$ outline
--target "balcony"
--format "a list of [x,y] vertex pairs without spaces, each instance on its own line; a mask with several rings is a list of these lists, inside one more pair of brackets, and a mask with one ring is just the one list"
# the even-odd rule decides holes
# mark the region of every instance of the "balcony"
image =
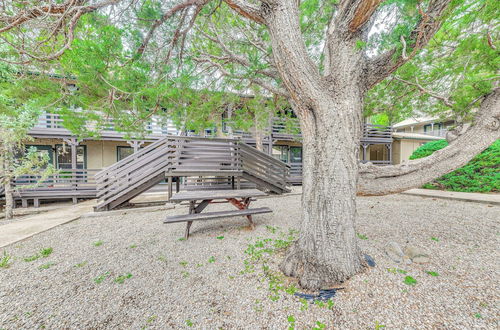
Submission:
[[435,130],[423,132],[424,135],[427,135],[432,136],[445,138],[448,131],[447,129],[437,129],[439,130]]
[[[67,137],[75,135],[63,127],[63,120],[59,114],[46,113],[41,115],[40,116],[38,122],[30,131],[30,135],[41,138]],[[143,124],[146,135],[143,137],[147,140],[155,140],[162,136],[171,135],[177,135],[178,131],[172,122],[163,118],[154,116],[147,122]],[[99,126],[98,130],[102,138],[121,139],[125,137],[126,133],[118,131],[116,123],[113,119],[105,119],[104,121],[99,123],[95,122],[87,122],[86,128],[91,131],[96,131]]]
[[391,126],[387,126],[371,124],[363,124],[363,130],[361,139],[361,143],[370,144],[381,144],[392,143],[393,140],[392,135],[393,130]]
[[[273,140],[292,141],[301,141],[301,136],[299,120],[296,118],[290,118],[274,117],[271,126],[264,130],[263,137],[266,142],[271,135]],[[37,137],[65,137],[72,136],[71,132],[63,127],[63,119],[57,114],[46,113],[40,116],[38,123],[30,132],[31,135]],[[179,135],[179,131],[171,121],[161,117],[153,116],[148,122],[144,123],[144,128],[147,133],[143,138],[147,140],[155,140],[163,136],[172,135]],[[368,124],[364,124],[362,131],[362,135],[361,142],[367,144],[381,144],[392,143],[392,127],[379,125]],[[124,138],[126,134],[116,130],[117,125],[113,119],[106,119],[104,123],[99,123],[101,127],[100,132],[102,138],[120,139]],[[251,132],[247,132],[240,130],[232,130],[233,137],[248,141],[255,139],[255,134]],[[192,136],[216,137],[215,129],[209,129],[202,133],[186,132],[186,135]],[[98,123],[93,123],[89,122],[86,127],[90,130],[95,130]],[[446,130],[428,132],[431,134],[444,134],[439,136],[445,136]],[[228,133],[229,129],[225,128],[224,133]]]

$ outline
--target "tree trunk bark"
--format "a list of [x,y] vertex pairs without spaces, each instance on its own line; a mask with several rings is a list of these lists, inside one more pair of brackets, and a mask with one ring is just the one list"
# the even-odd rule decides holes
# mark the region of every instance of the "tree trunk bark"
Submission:
[[255,131],[256,149],[260,151],[264,151],[263,136],[262,130],[256,127],[255,130]]
[[284,85],[291,95],[290,101],[300,120],[304,151],[303,158],[302,218],[299,238],[288,251],[281,265],[282,272],[289,276],[297,277],[301,286],[307,289],[316,290],[344,281],[361,270],[363,266],[361,254],[357,245],[354,225],[356,214],[356,196],[358,173],[358,162],[363,98],[365,90],[362,86],[362,77],[363,63],[362,53],[356,50],[356,39],[344,36],[333,40],[329,51],[335,53],[335,58],[331,57],[331,74],[327,77],[321,76],[317,67],[310,59],[300,32],[299,13],[296,0],[277,1],[266,15],[273,52],[273,56]]
[[314,113],[302,111],[301,125],[304,149],[302,204],[302,219],[299,239],[291,247],[281,265],[282,271],[289,276],[297,277],[301,286],[308,289],[316,290],[344,281],[362,269],[362,258],[357,244],[354,226],[356,215],[356,195],[358,172],[359,143],[361,131],[361,98],[354,91],[340,94],[338,98],[321,101]]
[[14,204],[12,186],[9,180],[4,185],[6,203],[5,206],[5,218],[8,219],[12,219],[13,217],[13,208]]

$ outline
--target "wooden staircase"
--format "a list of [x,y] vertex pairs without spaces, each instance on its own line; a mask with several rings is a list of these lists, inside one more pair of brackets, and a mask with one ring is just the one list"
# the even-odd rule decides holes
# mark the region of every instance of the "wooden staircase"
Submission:
[[281,194],[289,191],[287,185],[289,181],[289,166],[282,162],[238,140],[232,139],[214,139],[174,136],[169,136],[146,147],[96,174],[98,204],[95,208],[96,211],[110,210],[126,203],[133,198],[169,177],[184,177],[192,182],[194,178],[214,178],[225,184],[225,189],[235,187],[227,183],[241,180],[245,181],[246,186],[251,185],[263,191]]

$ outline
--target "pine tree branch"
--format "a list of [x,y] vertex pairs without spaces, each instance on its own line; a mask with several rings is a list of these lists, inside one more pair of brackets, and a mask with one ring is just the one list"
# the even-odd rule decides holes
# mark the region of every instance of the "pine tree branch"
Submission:
[[[421,18],[415,29],[410,33],[409,42],[402,39],[403,48],[405,51],[394,60],[394,55],[398,52],[396,47],[372,59],[367,62],[366,88],[369,89],[387,77],[404,64],[413,58],[422,48],[426,46],[429,41],[439,29],[441,26],[443,16],[451,1],[452,0],[431,0],[425,13],[420,7]],[[410,54],[406,54],[406,49],[408,45],[412,50]]]

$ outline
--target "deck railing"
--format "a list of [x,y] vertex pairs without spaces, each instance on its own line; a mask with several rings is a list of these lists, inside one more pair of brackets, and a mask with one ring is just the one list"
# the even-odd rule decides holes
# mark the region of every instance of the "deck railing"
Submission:
[[[263,130],[262,134],[265,140],[271,134],[274,139],[283,140],[301,140],[300,124],[298,118],[282,117],[273,117],[271,126]],[[144,128],[151,136],[168,136],[179,135],[179,130],[175,128],[174,123],[154,115],[148,122],[144,123]],[[392,127],[388,126],[369,124],[363,124],[363,130],[362,141],[385,143],[392,141]],[[66,131],[62,125],[63,119],[57,114],[47,113],[40,116],[38,124],[35,126],[34,131],[39,132],[41,129],[47,133],[51,130],[55,132]],[[109,133],[120,134],[115,127],[117,127],[113,119],[106,119],[104,123],[101,123],[102,127],[101,131]],[[233,137],[246,140],[255,138],[255,133],[239,130],[232,130]],[[217,137],[214,128],[200,133],[186,132],[186,136],[201,137]],[[443,136],[446,134],[446,130],[427,132],[428,135]],[[87,123],[88,128],[92,129],[96,127],[95,123]]]
[[391,126],[378,125],[372,124],[364,124],[363,127],[362,139],[361,137],[362,142],[374,142],[374,143],[378,142],[383,143],[388,142],[392,142],[392,133],[393,131]]
[[423,132],[423,134],[432,136],[441,137],[445,138],[448,131],[447,129],[438,129],[440,130],[435,130]]
[[[40,176],[26,175],[18,177],[14,181],[14,190],[22,192],[23,191],[52,190],[66,191],[77,190],[95,190],[96,186],[95,174],[101,170],[97,169],[62,169],[55,174],[49,176],[42,181]],[[69,199],[72,196],[68,196]]]

